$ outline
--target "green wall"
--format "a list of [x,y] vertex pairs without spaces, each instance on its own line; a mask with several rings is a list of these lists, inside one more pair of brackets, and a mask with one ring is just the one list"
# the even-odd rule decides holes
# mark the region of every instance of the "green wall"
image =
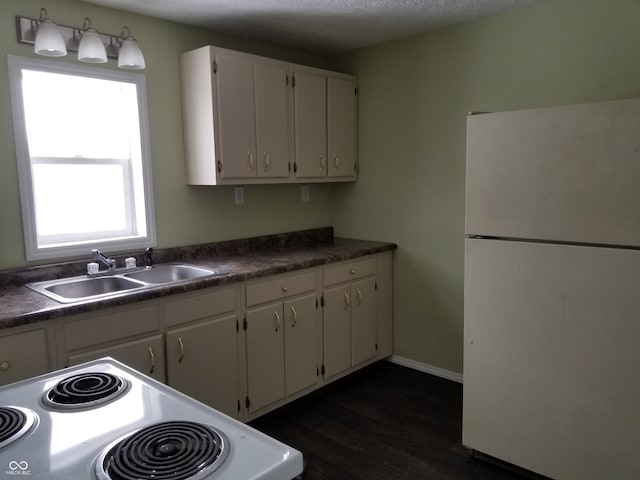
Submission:
[[555,0],[541,5],[369,48],[331,59],[332,67],[345,69],[359,75],[359,183],[333,186],[331,219],[338,235],[395,241],[399,245],[394,264],[395,354],[456,372],[462,372],[463,328],[463,260],[466,114],[470,111],[497,111],[640,96],[640,2],[636,0]]
[[[33,56],[33,46],[16,43],[15,15],[37,18],[41,7],[47,8],[50,17],[59,24],[81,27],[84,16],[90,16],[97,31],[119,34],[123,25],[129,26],[144,52],[147,65],[145,72],[148,92],[158,246],[163,247],[194,244],[330,225],[329,185],[311,185],[311,203],[300,202],[300,187],[293,185],[245,186],[245,205],[234,205],[233,187],[195,187],[186,185],[185,180],[178,57],[180,53],[205,45],[211,44],[319,67],[327,66],[325,58],[293,50],[253,42],[183,25],[96,6],[76,0],[1,0],[0,9],[0,210],[0,269],[26,266],[21,221],[6,54]],[[91,114],[91,105],[87,103],[85,112],[78,112],[78,121]],[[58,61],[77,62],[74,52]],[[117,68],[113,59],[100,68]]]
[[[163,247],[206,242],[334,224],[338,235],[398,242],[394,266],[395,354],[455,372],[462,372],[464,191],[466,113],[470,111],[496,111],[640,96],[640,2],[636,0],[555,0],[538,6],[384,44],[330,59],[331,67],[359,75],[359,180],[356,184],[312,185],[312,203],[301,204],[297,186],[246,186],[246,205],[234,206],[232,187],[187,187],[184,178],[178,67],[178,54],[208,43],[321,67],[327,65],[324,58],[70,0],[39,2],[28,0],[3,0],[1,6],[0,53],[32,56],[32,47],[15,43],[14,15],[36,17],[42,5],[59,24],[78,25],[89,15],[97,29],[116,34],[125,23],[131,27],[146,55],[158,242]],[[0,269],[25,265],[6,61],[0,60],[0,261]]]

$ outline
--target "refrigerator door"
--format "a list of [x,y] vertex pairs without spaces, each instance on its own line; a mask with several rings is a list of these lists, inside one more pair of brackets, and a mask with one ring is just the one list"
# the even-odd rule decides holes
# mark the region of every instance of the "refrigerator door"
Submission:
[[615,245],[640,245],[640,134],[640,99],[468,116],[466,234]]
[[640,479],[640,347],[640,251],[619,249],[475,239],[466,239],[465,294],[463,445],[555,479]]

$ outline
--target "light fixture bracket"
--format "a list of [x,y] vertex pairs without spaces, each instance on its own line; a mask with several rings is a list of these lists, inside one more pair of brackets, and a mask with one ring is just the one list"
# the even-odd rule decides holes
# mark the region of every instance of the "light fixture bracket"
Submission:
[[[22,16],[16,16],[16,25],[17,39],[19,43],[34,45],[39,24],[41,20]],[[67,50],[73,52],[77,52],[83,28],[80,28],[57,24],[57,26],[64,40]],[[107,58],[118,59],[119,49],[123,39],[120,35],[97,32],[105,46]]]

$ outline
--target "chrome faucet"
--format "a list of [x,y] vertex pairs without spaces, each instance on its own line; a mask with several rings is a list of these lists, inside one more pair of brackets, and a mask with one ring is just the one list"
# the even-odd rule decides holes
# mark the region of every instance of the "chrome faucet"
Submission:
[[99,261],[109,268],[109,270],[115,269],[116,265],[116,261],[117,260],[108,258],[97,249],[93,249],[92,252],[92,256],[93,260]]

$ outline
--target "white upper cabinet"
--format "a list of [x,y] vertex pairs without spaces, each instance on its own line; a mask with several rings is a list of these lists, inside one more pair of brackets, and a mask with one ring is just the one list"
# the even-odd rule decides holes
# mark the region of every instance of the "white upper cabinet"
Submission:
[[326,177],[327,167],[326,100],[326,76],[318,71],[295,70],[294,97],[295,163],[294,173],[297,178],[304,179]]
[[350,179],[355,179],[357,166],[356,160],[357,156],[356,152],[357,92],[355,78],[343,76],[339,77],[329,75],[327,79],[327,124],[328,162],[327,175],[330,177]]
[[288,64],[284,62],[214,47],[205,47],[181,55],[181,71],[184,133],[188,183],[199,185],[262,183],[267,179],[285,180],[289,178],[291,143],[289,123],[291,99],[289,84]]
[[332,181],[356,181],[357,167],[356,139],[357,135],[357,90],[355,76],[300,66],[292,66],[294,97],[294,111],[295,177],[301,181],[315,181],[325,179]]
[[214,81],[216,96],[217,116],[214,120],[218,132],[217,141],[219,149],[218,167],[220,179],[249,178],[255,178],[257,169],[256,162],[256,115],[254,91],[253,63],[250,59],[223,52],[214,54]]
[[345,181],[354,181],[356,177],[356,81],[354,76],[308,67],[303,67],[272,59],[215,47],[206,46],[180,56],[182,91],[183,120],[187,177],[187,184],[197,185]]
[[291,92],[289,86],[289,79],[288,66],[282,63],[255,61],[254,65],[257,154],[257,177],[286,179],[289,177],[290,169],[291,142],[289,132],[289,122],[291,103]]

